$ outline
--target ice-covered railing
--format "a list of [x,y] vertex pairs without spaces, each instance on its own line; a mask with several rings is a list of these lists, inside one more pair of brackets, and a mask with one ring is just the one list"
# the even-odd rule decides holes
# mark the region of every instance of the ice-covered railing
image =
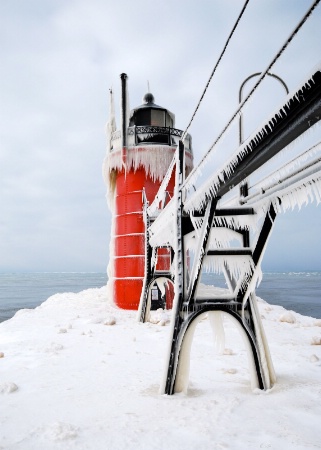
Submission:
[[[164,186],[158,195],[151,211],[159,213],[147,231],[149,245],[153,248],[163,245],[171,246],[175,255],[172,268],[175,290],[169,345],[165,372],[161,388],[162,393],[171,394],[187,389],[189,354],[196,324],[206,314],[214,320],[216,332],[222,328],[221,311],[235,319],[245,339],[251,366],[252,388],[269,389],[275,381],[275,375],[255,298],[255,287],[261,276],[261,263],[274,222],[281,205],[301,204],[304,198],[311,196],[321,199],[321,172],[318,144],[309,150],[293,154],[289,146],[321,119],[321,73],[319,67],[307,78],[257,130],[254,134],[229,157],[214,174],[208,175],[200,186],[194,182],[200,177],[203,167],[208,163],[214,147],[221,139],[257,87],[317,5],[318,0],[310,8],[271,62],[254,87],[233,115],[231,119],[188,178],[184,182],[184,146],[181,142],[176,157],[176,174],[175,195],[163,210],[160,206],[164,193]],[[207,289],[205,295],[200,287],[201,274],[202,270],[223,273],[228,288],[224,291],[213,288]],[[287,147],[289,159],[274,170],[269,169],[269,175],[260,173],[253,186],[251,176],[256,175]],[[145,320],[147,295],[141,297],[141,321]],[[149,286],[156,280],[157,275],[150,270],[148,277]],[[237,189],[238,195],[232,195]]]
[[252,205],[256,205],[263,201],[269,199],[274,202],[278,211],[301,206],[311,201],[316,200],[319,204],[321,200],[321,143],[318,143],[308,150],[304,152],[264,178],[264,179],[252,186],[247,197],[243,199],[243,204]]
[[[177,146],[179,141],[183,134],[183,131],[175,128],[157,126],[146,125],[142,126],[136,126],[128,127],[127,132],[127,141],[129,147],[136,146],[142,144],[150,144],[157,145],[157,144],[173,146]],[[116,151],[121,149],[122,143],[120,130],[111,133],[111,151]],[[191,137],[188,133],[184,138],[184,143],[186,151],[192,152],[192,146]]]
[[[288,96],[283,104],[248,138],[234,153],[227,162],[202,184],[196,191],[189,194],[183,206],[186,212],[196,209],[201,209],[209,196],[222,196],[248,176],[264,164],[270,159],[318,122],[321,116],[321,78],[320,65],[316,71],[297,89]],[[189,177],[185,184],[186,189],[190,187]]]
[[[202,173],[202,171],[213,155],[213,151],[220,142],[232,124],[242,111],[245,105],[251,101],[254,93],[258,87],[269,73],[275,64],[284,52],[293,39],[297,34],[318,5],[321,0],[315,0],[310,6],[302,18],[291,33],[267,66],[265,70],[261,72],[261,75],[258,80],[250,91],[242,101],[225,126],[208,150],[203,156],[200,162],[196,165],[186,181],[185,180],[184,187],[187,188],[193,186],[196,180]],[[320,70],[319,66],[318,70]]]
[[[183,187],[183,194],[186,198],[184,202],[184,211],[188,214],[196,210],[201,210],[209,199],[217,196],[222,197],[239,184],[247,177],[261,167],[268,161],[316,124],[321,117],[321,78],[320,65],[298,89],[288,95],[283,103],[234,153],[230,159],[197,189],[189,188],[188,177]],[[168,226],[174,214],[172,202],[162,211],[157,220],[151,227],[151,239],[156,240],[156,236],[165,235],[164,228]],[[318,147],[314,147],[308,152],[303,152],[282,168],[288,174],[296,168],[300,168],[305,160],[311,160],[311,156],[318,151]],[[288,151],[291,158],[291,146]],[[319,161],[317,155],[315,162]]]
[[[181,190],[183,213],[190,224],[190,230],[184,237],[184,244],[192,254],[196,243],[201,237],[204,211],[209,202],[216,199],[218,208],[230,207],[234,211],[225,214],[221,211],[214,214],[212,222],[216,230],[209,232],[208,248],[211,253],[206,253],[204,249],[196,256],[199,260],[197,270],[201,263],[204,270],[221,273],[228,267],[232,277],[238,279],[240,284],[234,285],[234,292],[242,286],[249,276],[253,278],[254,269],[252,255],[258,240],[262,222],[272,204],[275,212],[305,203],[313,198],[320,202],[321,194],[321,159],[320,143],[307,150],[296,150],[296,156],[292,156],[293,143],[321,119],[321,75],[319,65],[301,85],[288,96],[281,105],[263,123],[234,153],[225,164],[212,175],[199,187],[188,190],[188,181],[182,184]],[[168,245],[175,249],[177,208],[176,199],[172,199],[163,210],[159,206],[164,195],[167,178],[171,176],[174,165],[174,161],[164,180],[164,184],[149,212],[158,217],[148,228],[150,245],[154,247]],[[228,252],[228,229],[252,233],[252,247],[241,252],[237,250]],[[280,166],[251,187],[251,175],[259,171],[282,152],[289,158],[286,163]],[[249,183],[247,197],[240,196],[239,186],[246,179]],[[243,206],[255,206],[255,214],[243,214],[237,209]],[[237,195],[226,201],[232,191],[237,191]],[[225,228],[225,235],[216,231],[220,228]],[[220,253],[220,248],[225,249]]]

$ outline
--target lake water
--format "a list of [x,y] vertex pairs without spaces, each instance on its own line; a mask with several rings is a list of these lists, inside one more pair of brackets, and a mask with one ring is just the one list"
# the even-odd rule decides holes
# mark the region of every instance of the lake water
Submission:
[[277,304],[304,315],[317,318],[321,318],[321,272],[291,272],[289,273],[265,273],[261,284],[257,289],[256,294],[271,304]]
[[28,308],[34,308],[39,305],[52,295],[57,293],[72,292],[78,292],[90,288],[103,287],[107,282],[107,275],[104,273],[20,273],[18,274],[11,273],[7,274],[0,274],[0,322],[8,319],[14,315],[19,309]]
[[[25,308],[34,308],[39,305],[52,295],[65,292],[79,292],[85,289],[104,286],[107,282],[107,277],[105,273],[28,273],[23,274],[0,274],[0,322],[11,318],[17,310]],[[271,304],[277,304],[305,315],[321,319],[321,272],[303,272],[297,273],[290,272],[286,273],[265,273],[256,294]],[[209,284],[220,284],[218,276],[206,274],[203,281]]]

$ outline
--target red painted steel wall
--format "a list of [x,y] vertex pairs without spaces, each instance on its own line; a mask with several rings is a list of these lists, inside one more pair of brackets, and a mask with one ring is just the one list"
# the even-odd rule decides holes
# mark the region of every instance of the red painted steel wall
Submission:
[[[148,176],[143,168],[139,168],[141,169],[129,171],[125,174],[124,170],[117,172],[116,178],[115,199],[115,208],[113,246],[114,251],[112,265],[113,263],[113,296],[116,305],[123,309],[138,309],[143,284],[145,260],[145,226],[143,220],[142,208],[143,204],[142,199],[142,192],[144,187],[148,202],[152,202],[159,188],[161,181],[154,181]],[[159,249],[157,265],[157,269],[162,270],[169,270],[170,258],[170,252],[166,249]],[[167,188],[170,195],[173,196],[175,176],[174,172]],[[166,302],[171,304],[172,297]],[[171,296],[173,295],[172,288],[170,288]]]

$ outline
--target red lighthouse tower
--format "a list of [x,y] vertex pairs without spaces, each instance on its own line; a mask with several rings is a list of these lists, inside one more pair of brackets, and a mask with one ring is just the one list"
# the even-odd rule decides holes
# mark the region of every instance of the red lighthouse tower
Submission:
[[[107,185],[109,204],[112,214],[112,228],[110,246],[110,259],[108,269],[108,287],[115,304],[119,307],[125,309],[138,309],[144,278],[145,262],[145,225],[143,219],[143,189],[149,203],[153,201],[161,183],[173,158],[179,139],[184,133],[180,130],[175,129],[175,116],[168,110],[155,104],[153,95],[149,92],[144,96],[142,105],[129,112],[128,104],[127,75],[121,74],[122,95],[121,108],[121,129],[116,131],[112,93],[107,154],[103,165],[104,177]],[[170,259],[168,250],[159,250],[157,262],[157,270],[169,270]],[[191,142],[191,137],[187,135],[184,142],[186,154],[186,166],[187,171],[191,170],[193,162]],[[168,199],[173,195],[175,178],[173,173],[167,188]]]

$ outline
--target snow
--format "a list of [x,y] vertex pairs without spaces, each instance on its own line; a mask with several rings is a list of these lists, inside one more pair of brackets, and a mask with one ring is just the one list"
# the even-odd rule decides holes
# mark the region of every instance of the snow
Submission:
[[[305,449],[320,448],[321,434],[319,419],[321,412],[321,335],[320,320],[309,318],[258,299],[258,306],[268,340],[277,377],[275,386],[267,391],[251,390],[249,369],[244,345],[236,325],[222,313],[225,345],[221,328],[216,329],[219,335],[216,348],[212,330],[213,321],[203,316],[196,328],[192,344],[189,382],[187,392],[168,396],[159,394],[159,390],[170,327],[170,313],[162,310],[151,312],[151,322],[141,323],[136,320],[137,312],[117,309],[107,299],[107,287],[90,289],[77,294],[69,293],[54,295],[35,310],[21,310],[13,318],[0,324],[0,400],[0,449],[20,450],[81,449],[172,449],[235,449],[286,448]],[[294,317],[294,323],[279,320],[283,316]]]

